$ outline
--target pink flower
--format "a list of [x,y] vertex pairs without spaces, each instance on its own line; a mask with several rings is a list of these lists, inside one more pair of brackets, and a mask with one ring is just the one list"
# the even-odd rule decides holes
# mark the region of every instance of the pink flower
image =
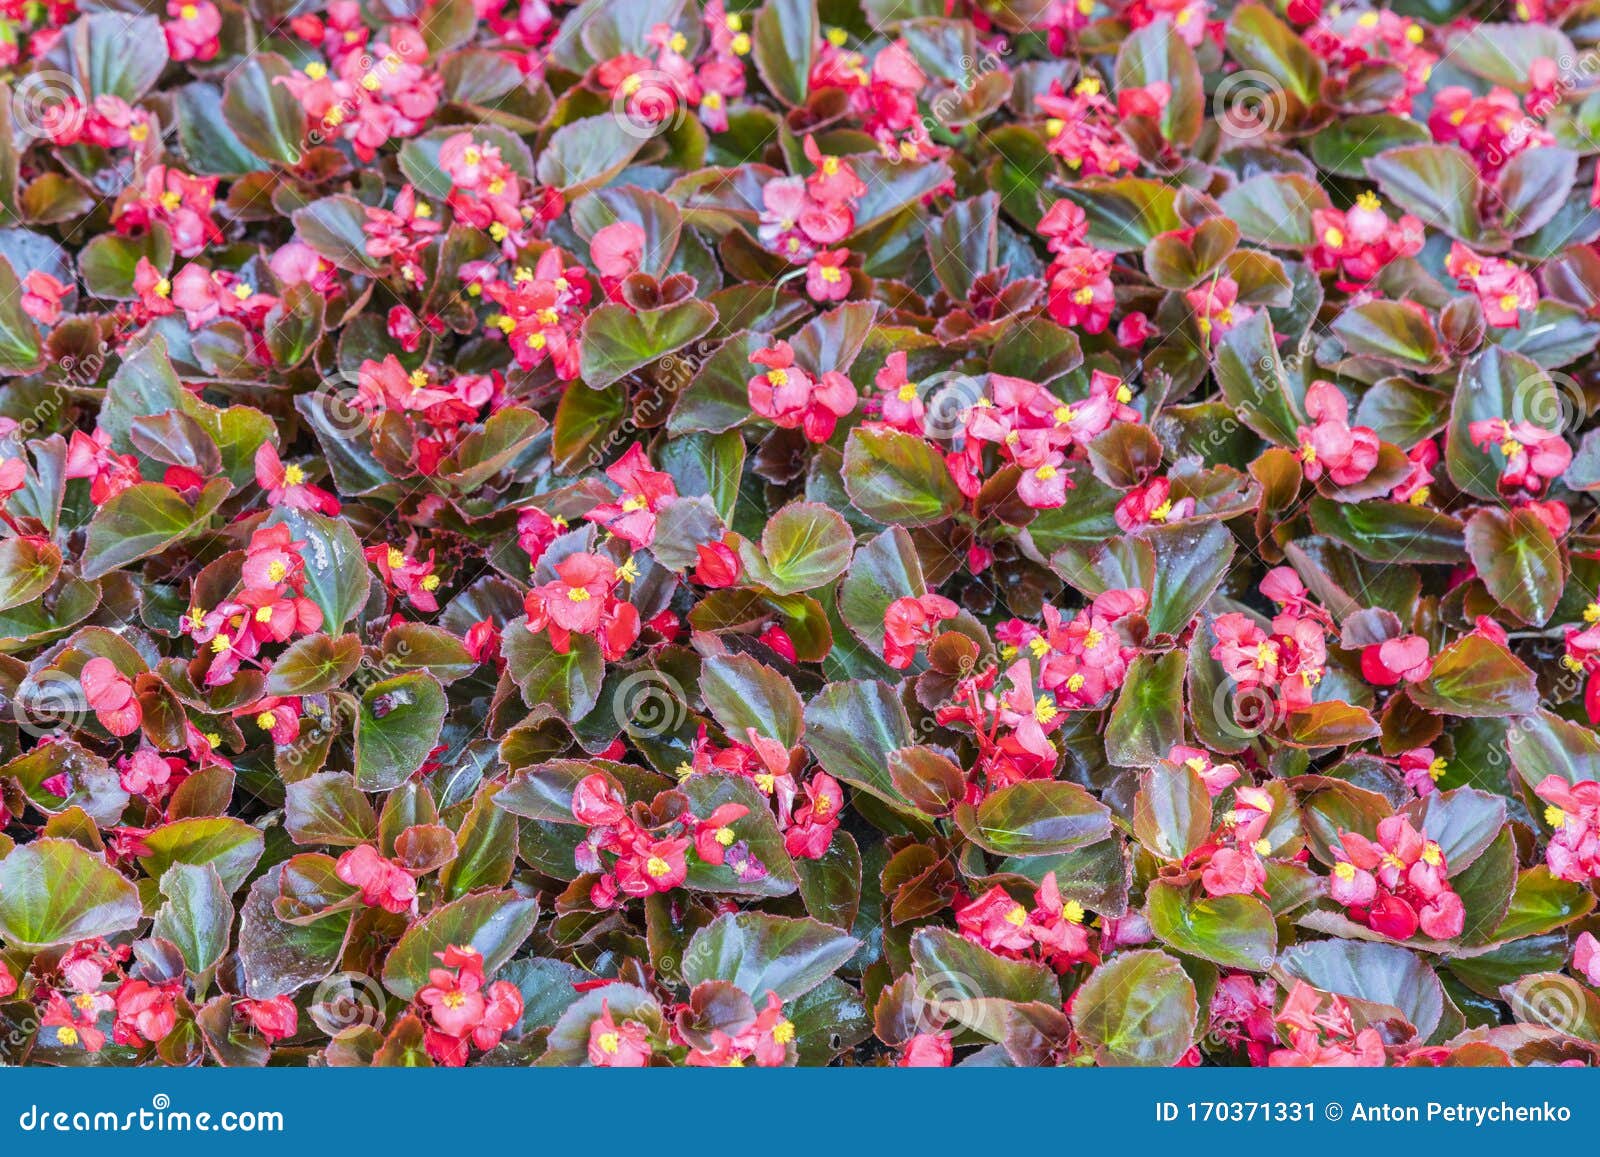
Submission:
[[1350,427],[1348,423],[1348,402],[1333,383],[1318,380],[1306,392],[1305,407],[1315,426],[1298,428],[1299,450],[1297,454],[1307,478],[1314,482],[1326,472],[1334,483],[1345,487],[1360,482],[1370,474],[1377,462],[1380,441],[1369,427]]
[[1546,848],[1546,864],[1557,878],[1583,884],[1600,877],[1600,782],[1586,780],[1573,784],[1552,773],[1535,786],[1535,794],[1547,804],[1543,818],[1553,830]]
[[742,565],[738,555],[726,542],[696,544],[697,564],[690,577],[695,583],[713,588],[731,587],[738,582],[742,572]]
[[952,1034],[948,1032],[934,1033],[917,1033],[903,1046],[897,1067],[949,1067],[953,1064]]
[[1534,496],[1541,494],[1547,481],[1561,477],[1573,460],[1571,449],[1559,432],[1550,432],[1526,421],[1510,422],[1504,419],[1471,421],[1468,430],[1472,443],[1482,451],[1495,446],[1505,460],[1498,486],[1501,493],[1512,495],[1523,493]]
[[650,469],[648,459],[641,444],[635,442],[621,458],[606,469],[606,474],[623,492],[622,501],[603,504],[590,510],[584,518],[602,525],[637,549],[648,548],[654,541],[657,513],[677,497],[676,485],[670,474]]
[[120,737],[131,734],[140,728],[143,710],[135,696],[132,680],[120,673],[110,660],[99,656],[86,661],[79,677],[87,702],[102,726],[113,735]]
[[341,508],[338,499],[328,492],[307,482],[304,469],[297,464],[284,465],[276,448],[270,441],[264,441],[258,450],[254,460],[257,485],[268,491],[267,498],[270,505],[315,511],[331,517],[337,515]]
[[1237,304],[1238,286],[1234,279],[1224,275],[1185,293],[1185,300],[1193,311],[1202,339],[1213,340],[1254,315],[1253,309]]
[[298,1010],[292,998],[285,994],[268,999],[243,999],[235,1002],[234,1011],[248,1020],[253,1030],[271,1043],[294,1036],[298,1030]]
[[167,13],[172,19],[163,25],[169,54],[172,60],[181,62],[190,60],[209,61],[215,57],[220,48],[221,15],[216,5],[207,0],[168,0]]
[[364,904],[397,914],[411,911],[415,905],[417,892],[415,878],[396,863],[386,859],[372,845],[364,844],[348,850],[339,857],[335,870],[337,877],[347,884],[361,889]]
[[1479,256],[1458,242],[1454,242],[1445,262],[1446,271],[1456,278],[1460,287],[1474,293],[1482,304],[1486,319],[1492,326],[1516,328],[1520,325],[1520,312],[1533,309],[1538,304],[1538,289],[1532,275],[1514,264],[1499,258]]
[[138,1046],[144,1043],[155,1044],[167,1036],[176,1026],[176,1011],[173,987],[153,985],[143,979],[128,979],[114,993],[116,1017],[112,1036],[117,1044]]
[[62,317],[62,301],[70,288],[51,275],[42,271],[37,270],[27,273],[23,281],[22,309],[30,318],[41,325],[53,327]]
[[1572,963],[1574,971],[1582,976],[1591,985],[1600,986],[1600,943],[1592,933],[1586,931],[1579,934],[1575,942]]
[[1362,672],[1367,681],[1376,686],[1393,686],[1401,682],[1420,682],[1431,674],[1432,664],[1427,640],[1418,635],[1409,635],[1365,647],[1362,652]]
[[618,281],[638,271],[643,257],[646,235],[641,227],[630,221],[616,221],[598,230],[590,240],[590,255],[593,265],[602,277]]
[[1157,477],[1131,490],[1117,505],[1114,515],[1119,526],[1126,531],[1133,531],[1153,523],[1164,523],[1192,516],[1196,508],[1195,498],[1189,497],[1174,500],[1171,496],[1171,481],[1164,477]]
[[613,1018],[607,1001],[602,1001],[601,1015],[591,1022],[588,1046],[588,1056],[590,1063],[596,1066],[626,1068],[648,1066],[653,1050],[647,1030],[638,1021],[626,1020],[619,1025]]
[[809,297],[818,302],[840,301],[847,297],[851,288],[851,277],[844,265],[849,256],[849,249],[840,248],[831,250],[820,250],[811,259],[807,266],[806,286]]
[[1112,253],[1090,248],[1069,248],[1060,253],[1051,267],[1048,302],[1050,316],[1061,325],[1082,329],[1089,334],[1101,334],[1108,326],[1116,302],[1109,274],[1114,258]]
[[895,599],[885,611],[884,661],[899,670],[911,666],[917,647],[931,643],[935,636],[935,629],[939,623],[955,617],[960,609],[950,600],[936,594],[927,594],[917,597],[908,596]]
[[749,361],[766,367],[766,371],[750,380],[748,386],[750,405],[756,413],[783,428],[801,428],[810,442],[826,442],[833,433],[837,420],[854,410],[858,394],[847,376],[836,371],[828,371],[817,381],[795,364],[793,352],[787,341],[779,341],[774,346],[753,353]]

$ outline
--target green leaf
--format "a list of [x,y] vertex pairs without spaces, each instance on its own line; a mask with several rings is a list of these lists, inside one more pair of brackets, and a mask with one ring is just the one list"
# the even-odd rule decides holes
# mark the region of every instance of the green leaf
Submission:
[[322,198],[294,211],[291,216],[297,234],[302,241],[335,266],[346,271],[370,276],[382,270],[383,263],[368,252],[366,235],[363,228],[367,219],[362,203],[343,193]]
[[1293,392],[1279,356],[1270,318],[1264,310],[1229,330],[1218,342],[1214,355],[1214,369],[1223,397],[1244,422],[1264,437],[1285,446],[1298,446],[1298,429],[1305,421],[1300,402]]
[[283,80],[293,75],[294,69],[284,58],[272,53],[251,53],[227,73],[221,107],[223,119],[241,144],[263,160],[288,166],[297,165],[301,162],[307,115],[304,108]]
[[355,726],[355,770],[357,783],[363,791],[388,791],[404,782],[421,767],[438,741],[449,704],[439,681],[427,672],[413,672],[372,684],[363,691]]
[[1360,179],[1367,177],[1366,161],[1392,148],[1430,142],[1431,137],[1426,127],[1411,119],[1388,113],[1378,113],[1337,118],[1317,131],[1310,139],[1310,154],[1319,167],[1338,176]]
[[476,889],[504,887],[515,868],[517,824],[510,814],[496,805],[494,785],[486,785],[477,795],[457,834],[458,854],[440,873],[440,881],[447,899],[457,899]]
[[486,892],[469,896],[441,906],[406,931],[384,961],[382,980],[387,989],[408,1001],[427,983],[429,971],[438,965],[437,954],[452,946],[470,948],[482,954],[484,971],[490,976],[505,964],[534,930],[539,910],[538,900],[525,898],[510,892]]
[[1396,945],[1364,941],[1332,939],[1299,944],[1285,950],[1279,957],[1278,968],[1290,978],[1298,978],[1325,992],[1396,1008],[1416,1028],[1422,1040],[1429,1038],[1445,1014],[1445,995],[1435,971],[1417,954]]
[[99,578],[129,563],[159,553],[201,529],[232,488],[230,482],[221,478],[209,481],[192,508],[175,490],[156,482],[137,483],[111,497],[91,519],[80,571],[85,579]]
[[827,585],[840,576],[849,566],[854,539],[849,526],[839,514],[819,503],[795,502],[781,509],[768,520],[761,537],[761,553],[758,557],[746,544],[740,551],[751,578],[779,595],[797,594]]
[[1409,303],[1374,300],[1354,305],[1341,312],[1330,325],[1330,331],[1344,343],[1344,356],[1373,358],[1404,369],[1426,371],[1436,367],[1440,359],[1440,340],[1427,313]]
[[365,606],[372,579],[359,540],[346,519],[332,519],[312,512],[282,507],[275,510],[268,522],[287,525],[295,540],[307,543],[301,552],[305,562],[305,594],[323,611],[322,631],[338,633]]
[[593,310],[585,320],[582,331],[581,377],[590,388],[603,389],[629,374],[673,353],[704,335],[717,320],[716,309],[700,301],[686,301],[673,305],[635,312],[621,303],[609,303]]
[[1538,709],[1539,699],[1534,674],[1503,645],[1479,634],[1468,634],[1436,656],[1429,678],[1410,686],[1409,693],[1416,704],[1431,712],[1466,717],[1499,717],[1528,714]]
[[1088,180],[1066,189],[1066,196],[1084,210],[1088,220],[1087,240],[1094,246],[1120,253],[1141,250],[1156,236],[1184,227],[1175,207],[1175,191],[1163,182],[1139,178],[1124,178],[1115,180]]
[[1545,624],[1554,612],[1565,586],[1566,568],[1562,550],[1545,523],[1527,507],[1511,510],[1499,507],[1483,507],[1468,519],[1464,533],[1467,551],[1490,593],[1505,609],[1525,622],[1536,626]]
[[356,634],[347,634],[336,638],[320,632],[298,639],[283,651],[268,674],[267,694],[275,696],[300,696],[326,692],[339,686],[359,668],[363,655],[360,639]]
[[1547,933],[1588,915],[1595,907],[1596,899],[1593,893],[1582,885],[1556,878],[1545,865],[1541,864],[1520,872],[1508,909],[1491,936],[1493,942],[1504,942]]
[[283,866],[279,863],[254,882],[240,911],[239,964],[245,994],[259,1000],[293,992],[328,976],[339,963],[352,922],[352,914],[343,911],[305,925],[289,924],[277,918],[273,906],[280,893]]
[[149,853],[140,857],[140,864],[151,877],[159,879],[173,864],[210,865],[215,868],[226,890],[231,894],[241,887],[265,850],[262,830],[235,818],[220,815],[182,819],[157,827],[140,840]]
[[643,143],[642,139],[628,130],[622,117],[604,115],[585,118],[558,128],[538,156],[536,171],[538,183],[558,188],[569,202],[588,190],[602,186],[628,165]]
[[14,848],[0,860],[0,935],[11,948],[40,949],[109,935],[135,927],[142,915],[138,891],[128,880],[73,840],[44,838]]
[[597,703],[604,674],[604,664],[598,643],[592,636],[574,634],[565,655],[556,651],[546,632],[535,633],[527,630],[525,617],[518,616],[503,627],[501,646],[508,672],[521,690],[524,703],[531,707],[547,704],[566,720],[574,722],[588,714]]
[[160,878],[160,889],[165,901],[156,913],[151,931],[154,936],[168,940],[177,946],[190,972],[201,973],[215,966],[227,952],[234,913],[233,904],[214,865],[178,864],[172,866]]
[[1140,773],[1140,789],[1134,805],[1133,829],[1137,838],[1148,850],[1167,860],[1182,860],[1204,843],[1212,829],[1212,803],[1210,793],[1197,771],[1185,763],[1173,764],[1163,762]]
[[1078,1034],[1093,1047],[1099,1064],[1125,1066],[1169,1066],[1175,1064],[1193,1044],[1199,1016],[1195,985],[1175,959],[1161,951],[1143,950],[1121,954],[1095,969],[1073,997],[1073,1022]]
[[1059,982],[1049,969],[1032,961],[1003,959],[947,928],[920,928],[911,938],[910,953],[914,968],[914,994],[951,1019],[996,1041],[1003,1037],[1006,1012],[1011,1005],[1037,1001],[1060,1007],[1061,997]]
[[1368,160],[1365,167],[1389,200],[1428,224],[1469,245],[1485,249],[1500,243],[1499,235],[1484,224],[1480,212],[1486,190],[1475,163],[1465,151],[1453,145],[1421,144],[1394,148]]
[[874,680],[831,683],[806,704],[804,715],[806,744],[822,767],[833,776],[866,791],[897,808],[907,809],[910,805],[896,792],[887,768],[890,754],[913,743],[913,732],[904,707],[889,685]]
[[1229,56],[1243,68],[1257,70],[1270,78],[1277,90],[1291,101],[1288,111],[1296,115],[1318,102],[1324,71],[1322,62],[1309,46],[1269,9],[1257,3],[1248,3],[1235,8],[1226,28],[1226,45]]
[[792,919],[756,912],[724,913],[692,936],[681,963],[684,982],[691,987],[709,980],[728,981],[743,990],[759,1007],[770,991],[786,1002],[797,998],[826,980],[854,954],[861,942],[841,930],[809,918]]
[[1059,781],[1038,780],[1015,783],[990,794],[975,808],[968,804],[958,806],[954,820],[968,839],[992,854],[1008,856],[1060,854],[1107,838],[1111,833],[1111,811],[1078,785]]
[[1456,563],[1466,555],[1464,528],[1458,520],[1429,508],[1403,503],[1373,500],[1348,503],[1317,496],[1312,498],[1309,507],[1312,524],[1315,530],[1347,546],[1361,557],[1377,563]]
[[881,523],[911,527],[929,525],[948,518],[962,507],[963,499],[939,451],[924,439],[886,427],[875,428],[857,427],[848,436],[844,457],[844,485],[852,504],[865,515]]
[[1123,766],[1150,766],[1166,758],[1171,748],[1183,739],[1181,710],[1185,655],[1183,651],[1173,651],[1160,655],[1140,655],[1130,665],[1120,694],[1106,727],[1105,740],[1106,753],[1111,762]]
[[797,691],[785,676],[748,655],[709,656],[702,666],[700,688],[707,707],[730,738],[745,744],[747,729],[753,728],[759,735],[776,740],[790,748],[797,744],[804,729],[804,706]]
[[1150,886],[1145,913],[1156,936],[1173,950],[1227,967],[1260,973],[1270,967],[1277,953],[1276,927],[1272,913],[1257,897],[1241,895],[1190,898],[1185,887],[1158,882]]
[[1330,208],[1328,196],[1313,179],[1296,173],[1277,174],[1269,173],[1249,178],[1224,193],[1217,200],[1224,213],[1235,221],[1245,239],[1277,249],[1301,249],[1315,244],[1313,225],[1315,210]]
[[771,93],[792,108],[806,105],[813,59],[821,33],[816,0],[767,0],[755,18],[753,41],[753,57],[759,72]]
[[285,786],[284,828],[297,844],[328,844],[338,846],[353,846],[374,841],[377,835],[378,823],[372,805],[362,793],[353,776],[344,772],[319,772]]
[[1514,721],[1515,725],[1506,732],[1506,743],[1513,765],[1529,788],[1536,788],[1547,776],[1554,775],[1571,784],[1600,779],[1600,738],[1592,729],[1563,719],[1548,711],[1542,710]]
[[62,560],[60,548],[46,539],[31,537],[20,537],[0,540],[0,610],[8,610],[31,602],[53,586],[61,570]]
[[1198,137],[1205,119],[1206,105],[1201,73],[1192,49],[1167,21],[1158,20],[1135,31],[1122,42],[1115,65],[1115,84],[1118,91],[1158,83],[1166,84],[1171,92],[1159,118],[1162,134],[1169,142],[1181,147],[1192,145]]

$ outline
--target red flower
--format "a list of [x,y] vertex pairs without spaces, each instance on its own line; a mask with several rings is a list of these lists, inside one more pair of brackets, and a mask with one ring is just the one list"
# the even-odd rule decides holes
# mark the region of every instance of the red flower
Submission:
[[335,869],[337,877],[347,884],[361,889],[363,903],[394,913],[404,913],[412,910],[416,904],[417,888],[415,878],[397,863],[386,859],[371,845],[363,844],[348,850],[339,857]]
[[817,380],[795,365],[793,351],[787,342],[779,341],[775,346],[758,351],[750,356],[751,362],[765,366],[767,371],[749,380],[749,401],[756,413],[783,428],[802,428],[809,441],[820,443],[831,438],[837,420],[854,410],[858,394],[849,379],[842,373],[830,371]]
[[241,999],[234,1004],[235,1012],[246,1017],[254,1031],[271,1043],[294,1036],[298,1030],[298,1011],[291,996],[282,995],[269,999]]
[[727,850],[738,838],[731,825],[749,813],[749,809],[743,805],[731,803],[720,805],[705,819],[695,824],[694,845],[697,857],[709,865],[721,866],[726,858]]
[[177,1018],[173,987],[152,985],[142,979],[128,979],[113,994],[117,1012],[112,1037],[118,1044],[137,1046],[146,1042],[154,1044],[166,1037],[176,1025]]
[[142,719],[142,709],[135,695],[132,680],[121,674],[110,660],[96,656],[86,662],[80,674],[80,682],[90,707],[95,713],[97,719],[112,735],[120,737],[131,734],[139,729]]
[[268,491],[268,502],[272,505],[315,511],[331,517],[340,513],[340,503],[333,495],[307,482],[304,469],[296,464],[284,465],[275,446],[270,441],[262,443],[255,456],[255,473],[257,484]]
[[737,552],[725,541],[721,542],[696,544],[697,565],[690,577],[698,584],[713,588],[731,587],[737,583],[742,573],[742,565]]
[[926,645],[934,641],[936,624],[955,617],[959,610],[955,603],[939,595],[926,594],[916,597],[907,596],[895,599],[885,611],[884,660],[892,667],[903,669],[910,666],[917,647]]
[[676,485],[670,474],[650,469],[642,445],[634,443],[621,459],[606,469],[606,474],[623,492],[622,501],[603,504],[590,510],[584,518],[602,525],[637,549],[649,548],[654,541],[657,513],[677,497]]
[[623,1068],[644,1067],[649,1064],[653,1049],[647,1030],[635,1020],[625,1020],[619,1025],[613,1018],[607,1001],[602,1001],[601,1015],[591,1022],[588,1046],[588,1059],[594,1066]]
[[1427,640],[1418,635],[1409,635],[1364,648],[1362,654],[1362,669],[1365,679],[1377,686],[1392,686],[1402,681],[1419,682],[1427,678],[1433,668]]

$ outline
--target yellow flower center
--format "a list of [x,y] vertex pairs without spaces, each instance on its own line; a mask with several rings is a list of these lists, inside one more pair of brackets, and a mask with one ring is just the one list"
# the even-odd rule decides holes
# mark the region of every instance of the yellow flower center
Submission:
[[292,464],[285,467],[284,474],[284,483],[289,486],[295,486],[303,484],[306,478],[303,468],[298,465]]
[[260,729],[269,731],[276,725],[276,716],[271,712],[263,712],[258,714],[255,721],[257,725]]
[[601,1051],[608,1055],[616,1054],[620,1047],[620,1035],[615,1032],[604,1032],[599,1036],[598,1041]]
[[651,856],[646,863],[646,870],[649,875],[655,878],[662,878],[670,873],[671,868],[667,861],[659,857]]
[[771,385],[780,387],[786,384],[788,380],[788,373],[783,369],[779,368],[769,369],[766,375]]
[[268,578],[274,583],[282,582],[287,573],[287,566],[280,560],[275,560],[268,566]]
[[587,601],[592,597],[586,588],[576,587],[571,589],[566,593],[569,600],[576,603]]

